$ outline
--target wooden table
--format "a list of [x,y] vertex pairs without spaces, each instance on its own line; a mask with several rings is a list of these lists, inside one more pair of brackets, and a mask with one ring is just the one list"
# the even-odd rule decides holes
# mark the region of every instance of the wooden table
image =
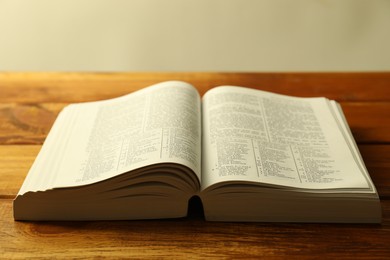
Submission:
[[[158,258],[165,257],[202,257],[255,258],[262,256],[283,257],[300,257],[390,258],[390,73],[233,73],[124,73],[102,74],[64,73],[0,73],[0,258],[14,258],[37,257],[41,258],[132,257]],[[185,219],[142,221],[57,222],[14,222],[12,212],[12,202],[59,111],[68,103],[106,99],[123,95],[158,82],[175,79],[187,81],[197,86],[201,94],[214,86],[225,84],[246,86],[296,96],[323,96],[340,101],[371,176],[379,192],[383,209],[383,220],[381,225],[371,224],[300,224],[250,223],[219,223],[205,222],[202,215],[192,214]]]

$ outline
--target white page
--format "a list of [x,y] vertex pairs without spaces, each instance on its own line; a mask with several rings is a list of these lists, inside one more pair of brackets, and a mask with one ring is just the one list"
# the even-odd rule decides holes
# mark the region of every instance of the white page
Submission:
[[237,87],[217,87],[204,94],[202,106],[203,118],[203,156],[208,159],[203,163],[202,174],[203,179],[202,189],[219,182],[228,181],[251,181],[268,184],[310,189],[363,188],[369,188],[368,184],[356,162],[329,108],[328,100],[324,98],[299,98],[284,96],[256,90]]
[[56,187],[64,187],[88,184],[103,180],[134,169],[158,163],[169,162],[182,164],[192,169],[200,179],[201,150],[200,145],[201,128],[200,117],[200,97],[195,88],[184,82],[172,81],[158,84],[119,98],[103,101],[75,104],[66,107],[56,121],[42,149],[27,177],[20,194],[30,190],[43,190]]

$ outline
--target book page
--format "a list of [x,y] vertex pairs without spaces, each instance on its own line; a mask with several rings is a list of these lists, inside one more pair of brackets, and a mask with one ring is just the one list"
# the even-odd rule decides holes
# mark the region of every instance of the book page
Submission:
[[202,175],[202,189],[219,182],[228,181],[249,181],[273,185],[280,185],[294,188],[315,189],[370,188],[349,147],[332,113],[329,100],[322,98],[296,98],[245,88],[227,86],[214,88],[205,94],[202,105],[203,119],[203,155],[204,159]]
[[166,162],[182,164],[190,168],[197,174],[200,182],[201,139],[200,104],[200,98],[196,89],[187,83],[174,81],[161,83],[121,97],[109,100],[70,105],[63,110],[56,121],[44,145],[31,170],[24,186],[21,191],[28,189],[37,190],[44,190],[50,188],[83,185],[103,180],[131,170],[153,164]]

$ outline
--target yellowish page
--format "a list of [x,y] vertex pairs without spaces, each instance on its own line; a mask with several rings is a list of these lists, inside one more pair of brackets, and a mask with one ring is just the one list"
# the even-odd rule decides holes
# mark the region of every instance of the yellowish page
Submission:
[[335,118],[330,109],[329,100],[322,98],[301,98],[291,97],[245,88],[227,86],[214,88],[205,94],[202,105],[203,119],[203,148],[202,190],[214,184],[226,181],[249,181],[273,185],[280,185],[293,188],[316,189],[343,189],[347,188],[368,189],[369,185],[361,169],[338,125]]
[[28,191],[46,190],[51,188],[84,185],[93,183],[110,178],[122,173],[146,166],[159,163],[179,163],[191,168],[197,175],[200,182],[201,145],[200,98],[195,88],[184,82],[172,81],[158,84],[125,96],[109,100],[70,105],[61,112],[54,125],[28,175],[19,193],[22,194]]

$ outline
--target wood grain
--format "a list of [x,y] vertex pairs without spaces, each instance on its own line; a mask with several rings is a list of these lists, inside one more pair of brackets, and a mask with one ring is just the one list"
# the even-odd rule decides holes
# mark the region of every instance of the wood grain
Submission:
[[36,103],[61,102],[80,102],[106,99],[124,95],[159,82],[171,80],[181,80],[192,84],[197,87],[202,95],[210,88],[221,85],[234,85],[260,89],[288,95],[308,97],[322,96],[340,101],[390,101],[390,73],[0,73],[0,88],[3,93],[0,96],[0,102]]
[[346,118],[350,127],[355,140],[359,143],[390,143],[390,102],[358,102],[352,103],[341,103],[342,108]]
[[[12,206],[10,200],[0,200],[2,235],[0,241],[3,250],[2,257],[15,257],[22,258],[29,256],[50,258],[54,256],[58,258],[100,257],[123,258],[135,257],[158,258],[162,257],[169,258],[205,257],[256,258],[263,256],[284,257],[321,257],[325,256],[331,258],[360,257],[369,259],[390,256],[389,242],[390,222],[390,202],[383,202],[383,221],[381,225],[368,225],[352,224],[346,225],[324,224],[304,224],[244,223],[226,223],[206,222],[198,218],[189,218],[169,220],[92,222],[13,222],[12,217]],[[23,246],[23,250],[14,250]]]
[[59,103],[24,104],[8,103],[0,104],[0,144],[42,144],[50,130],[59,112],[67,104]]
[[18,192],[32,164],[40,150],[41,145],[0,145],[0,198],[4,198],[13,199]]
[[[57,258],[170,258],[244,258],[257,259],[261,257],[287,259],[296,258],[301,259],[314,258],[337,259],[390,259],[390,72],[377,73],[0,73],[0,257],[5,259],[44,258],[50,259]],[[340,101],[366,165],[381,197],[383,220],[381,225],[331,224],[221,223],[206,222],[199,213],[199,205],[192,205],[189,218],[169,220],[135,221],[58,222],[14,222],[12,214],[12,202],[60,110],[69,103],[100,100],[117,97],[165,80],[183,80],[195,85],[201,94],[216,85],[234,85],[250,87],[295,96],[323,96]]]

